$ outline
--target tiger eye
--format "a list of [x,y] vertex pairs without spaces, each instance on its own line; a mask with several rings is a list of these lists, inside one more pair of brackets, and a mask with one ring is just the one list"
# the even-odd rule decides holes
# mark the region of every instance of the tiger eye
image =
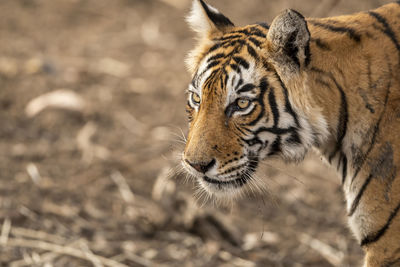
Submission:
[[243,99],[239,99],[238,98],[237,105],[240,109],[244,109],[248,107],[250,103],[251,102],[247,99],[241,98]]
[[193,92],[192,93],[192,97],[191,95],[193,103],[197,105],[199,104],[201,100],[199,95]]

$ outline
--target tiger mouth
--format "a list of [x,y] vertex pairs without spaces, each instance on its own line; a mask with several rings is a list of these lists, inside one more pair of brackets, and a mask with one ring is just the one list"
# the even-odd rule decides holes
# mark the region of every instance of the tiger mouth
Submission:
[[247,164],[246,168],[241,174],[236,177],[232,179],[226,180],[222,180],[205,176],[202,177],[205,182],[211,185],[215,186],[219,189],[226,188],[239,188],[243,186],[251,179],[251,175],[255,172],[258,165],[258,157],[253,156],[248,158],[250,159]]
[[235,188],[241,187],[246,184],[249,178],[249,177],[243,175],[237,178],[226,181],[223,181],[205,176],[203,176],[203,180],[208,183],[215,185],[216,185],[220,188],[224,186],[225,187],[229,186],[233,186]]

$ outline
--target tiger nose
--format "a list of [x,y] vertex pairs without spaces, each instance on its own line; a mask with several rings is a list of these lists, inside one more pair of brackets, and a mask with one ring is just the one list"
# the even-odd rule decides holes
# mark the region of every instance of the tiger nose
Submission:
[[204,173],[205,173],[211,168],[215,165],[216,162],[215,159],[210,160],[212,161],[206,162],[190,162],[190,161],[186,159],[185,161],[196,170],[199,172]]

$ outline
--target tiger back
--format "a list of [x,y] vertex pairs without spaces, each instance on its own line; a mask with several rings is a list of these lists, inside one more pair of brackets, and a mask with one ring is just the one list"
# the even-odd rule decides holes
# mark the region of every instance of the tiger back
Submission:
[[217,10],[200,0],[195,0],[188,20],[193,29],[198,33],[199,44],[189,55],[187,63],[193,78],[188,90],[187,110],[190,126],[186,145],[182,158],[182,164],[210,194],[220,197],[229,197],[247,184],[254,182],[254,174],[260,161],[277,156],[287,162],[300,162],[311,148],[316,149],[338,172],[346,199],[349,224],[354,235],[366,253],[365,266],[400,266],[400,114],[400,3],[388,4],[372,11],[337,17],[318,19],[307,19],[294,10],[287,10],[278,15],[270,25],[260,24],[237,27]]

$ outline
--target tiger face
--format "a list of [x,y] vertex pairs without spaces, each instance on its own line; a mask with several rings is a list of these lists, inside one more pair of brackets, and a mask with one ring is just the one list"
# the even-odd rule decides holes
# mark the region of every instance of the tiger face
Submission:
[[245,184],[257,167],[261,149],[269,145],[256,138],[249,135],[256,124],[261,120],[269,119],[265,114],[264,95],[267,85],[266,80],[255,75],[259,67],[253,59],[248,56],[248,52],[239,45],[231,49],[232,56],[228,56],[224,53],[211,53],[204,58],[198,68],[188,89],[188,97],[187,110],[190,122],[190,129],[184,154],[184,164],[192,174],[199,177],[201,183],[204,187],[214,191],[225,190],[239,187]]
[[[311,134],[312,126],[291,102],[286,86],[279,73],[300,69],[306,62],[305,58],[307,53],[306,47],[301,47],[300,42],[307,43],[307,37],[302,36],[307,33],[306,27],[289,36],[291,44],[282,50],[291,54],[275,55],[281,53],[278,45],[282,38],[265,24],[257,24],[244,27],[235,27],[231,21],[214,8],[201,1],[195,0],[193,4],[192,12],[188,20],[193,28],[199,32],[201,43],[192,53],[187,62],[194,76],[188,88],[187,112],[189,119],[189,132],[181,163],[189,173],[196,177],[204,189],[213,194],[234,192],[251,180],[260,160],[275,156],[281,156],[288,160],[301,160],[310,146],[318,142],[318,136]],[[288,62],[285,68],[276,70],[273,62]],[[304,20],[296,12],[288,15]]]

